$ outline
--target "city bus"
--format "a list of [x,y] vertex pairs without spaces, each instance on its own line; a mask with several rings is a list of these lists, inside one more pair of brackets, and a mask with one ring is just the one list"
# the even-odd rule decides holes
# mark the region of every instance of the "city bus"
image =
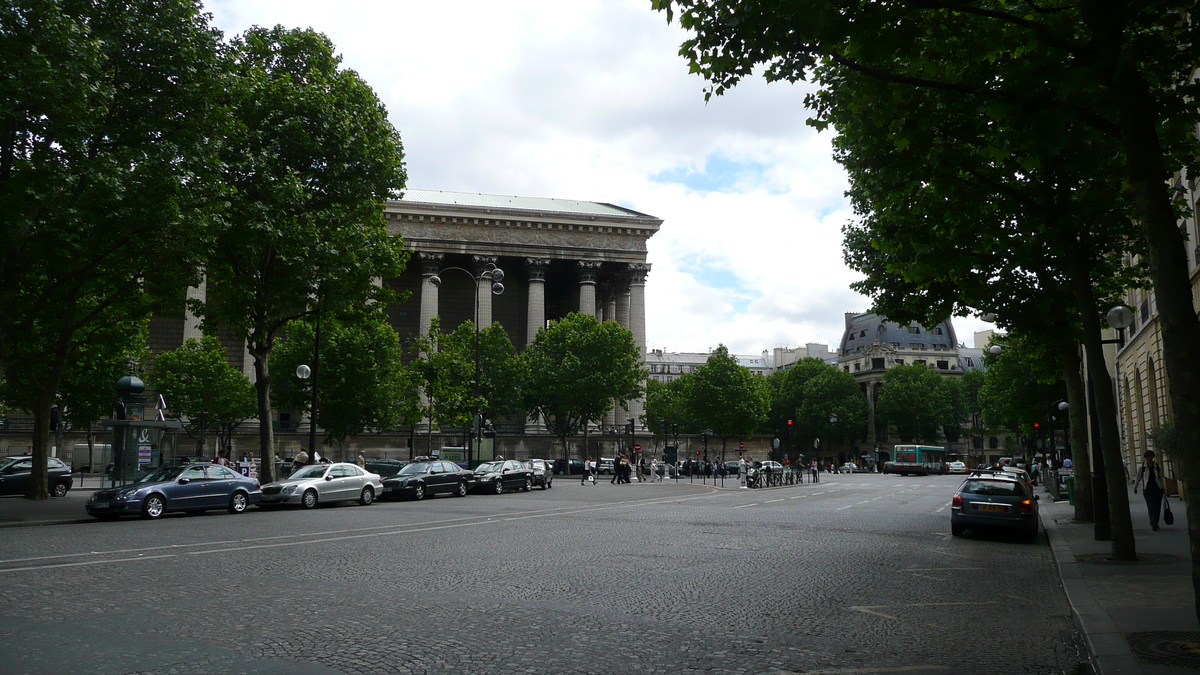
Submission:
[[906,476],[910,474],[920,475],[939,474],[946,474],[946,449],[942,447],[913,445],[895,445],[893,455],[893,460],[885,463],[884,470],[885,474],[891,473]]

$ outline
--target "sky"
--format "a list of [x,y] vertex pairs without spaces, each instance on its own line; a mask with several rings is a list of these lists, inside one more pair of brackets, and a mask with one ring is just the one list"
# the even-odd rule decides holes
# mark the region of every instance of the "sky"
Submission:
[[[703,81],[677,53],[686,34],[643,0],[517,0],[513,2],[415,2],[405,0],[218,0],[205,4],[216,26],[231,36],[253,25],[311,28],[330,37],[347,66],[373,87],[403,138],[410,188],[573,199],[612,203],[663,219],[661,230],[648,241],[647,348],[704,352],[723,344],[739,355],[814,342],[837,346],[847,312],[868,311],[871,301],[848,287],[860,276],[843,265],[840,230],[854,216],[844,195],[846,175],[831,158],[830,135],[807,126],[803,99],[811,85],[771,84],[754,77],[706,104]],[[971,346],[971,332],[988,326],[974,319],[954,319],[959,340]]]

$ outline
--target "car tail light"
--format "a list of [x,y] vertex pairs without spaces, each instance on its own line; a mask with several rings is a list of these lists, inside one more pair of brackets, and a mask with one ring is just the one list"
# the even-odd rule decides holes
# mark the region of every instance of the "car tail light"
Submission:
[[952,506],[961,507],[963,503],[962,496],[958,494],[955,494],[952,501]]
[[1020,511],[1023,513],[1027,513],[1032,512],[1032,499],[1026,499],[1021,502]]

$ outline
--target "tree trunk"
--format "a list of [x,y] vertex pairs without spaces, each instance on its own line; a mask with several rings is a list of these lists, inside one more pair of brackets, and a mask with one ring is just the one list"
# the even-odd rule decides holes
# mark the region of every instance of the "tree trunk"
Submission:
[[31,479],[26,494],[26,498],[36,500],[45,500],[49,499],[47,480],[48,476],[47,463],[49,442],[51,437],[50,426],[51,409],[53,401],[53,393],[44,390],[38,392],[35,396],[32,412],[34,418]]
[[1067,247],[1071,287],[1081,319],[1088,375],[1093,380],[1100,448],[1103,454],[1112,534],[1112,552],[1114,560],[1133,561],[1137,559],[1127,488],[1122,468],[1119,430],[1117,424],[1117,412],[1112,379],[1107,368],[1101,344],[1101,326],[1089,270],[1090,248],[1085,241],[1076,240],[1076,245]]
[[1091,487],[1091,469],[1087,437],[1086,396],[1081,370],[1081,361],[1077,343],[1072,340],[1055,340],[1067,395],[1069,426],[1069,434],[1074,472],[1075,521],[1089,522],[1093,520],[1093,499]]
[[259,427],[260,455],[263,459],[262,464],[263,469],[260,482],[264,484],[274,481],[274,442],[270,400],[270,378],[267,361],[269,350],[264,348],[258,343],[254,343],[252,352],[256,377],[255,387],[257,395]]

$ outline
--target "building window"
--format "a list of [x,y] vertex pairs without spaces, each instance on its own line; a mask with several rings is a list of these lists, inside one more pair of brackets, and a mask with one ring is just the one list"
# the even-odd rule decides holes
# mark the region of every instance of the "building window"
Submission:
[[966,365],[973,368],[974,366],[973,359],[970,357],[966,357],[965,362],[966,360]]
[[850,371],[850,369],[848,365],[844,365],[846,366],[843,366],[843,371],[849,373]]
[[864,331],[860,331],[859,336],[861,338],[865,337],[866,333],[865,329]]
[[1143,299],[1140,308],[1141,321],[1144,323],[1148,322],[1149,318],[1149,308],[1148,299]]
[[890,345],[894,347],[900,347],[901,345],[901,343],[897,342],[891,342]]
[[937,368],[941,370],[945,370],[949,369],[949,364],[947,360],[938,360],[936,363]]
[[872,369],[885,369],[885,358],[872,358]]
[[920,334],[920,328],[917,326],[908,326],[908,332],[911,334]]
[[901,366],[905,364],[905,360],[902,358],[898,358],[895,360],[897,365],[901,365]]
[[861,369],[859,361],[854,363],[854,368],[855,372],[859,372]]
[[909,346],[913,349],[923,349],[925,348],[925,344],[923,343],[913,343]]
[[943,329],[940,327],[935,327],[934,331],[934,334],[939,335],[943,335]]

